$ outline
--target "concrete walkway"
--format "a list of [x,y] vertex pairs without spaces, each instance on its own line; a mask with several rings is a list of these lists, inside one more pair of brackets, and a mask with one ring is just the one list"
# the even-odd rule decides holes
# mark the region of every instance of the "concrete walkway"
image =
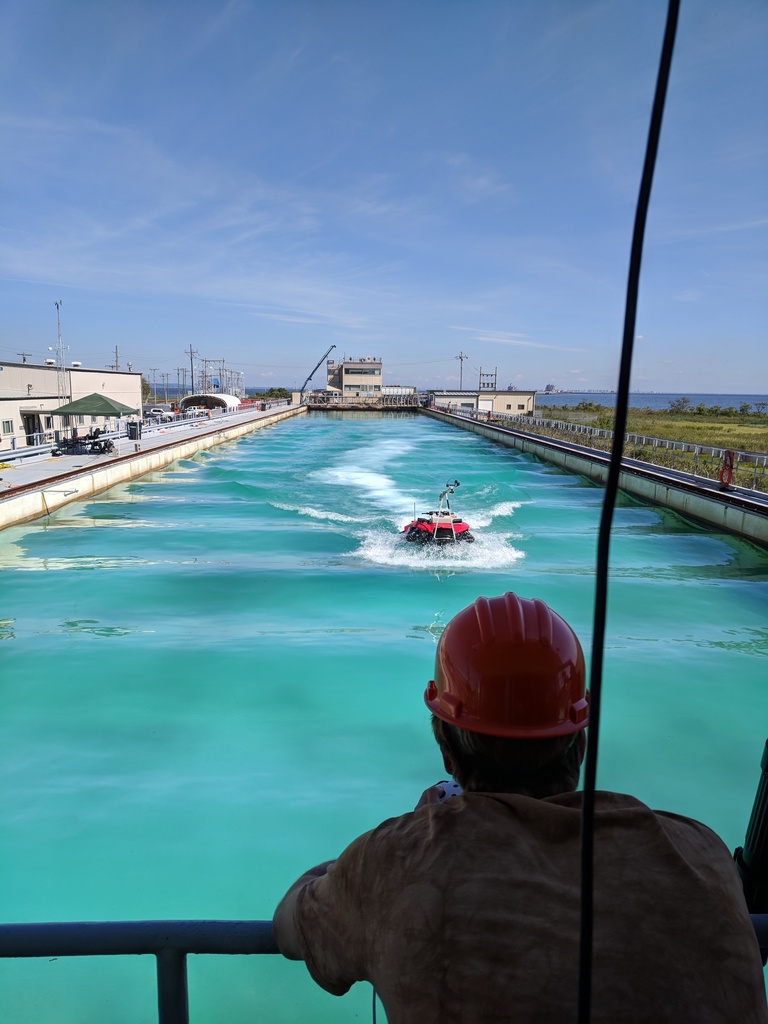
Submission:
[[244,412],[214,414],[210,419],[206,417],[143,428],[140,441],[131,440],[124,436],[114,439],[116,451],[110,454],[42,455],[23,459],[0,470],[0,529],[39,518],[70,502],[83,500],[112,486],[165,467],[177,459],[191,457],[196,453],[306,411],[304,406],[280,405],[263,410],[251,408]]

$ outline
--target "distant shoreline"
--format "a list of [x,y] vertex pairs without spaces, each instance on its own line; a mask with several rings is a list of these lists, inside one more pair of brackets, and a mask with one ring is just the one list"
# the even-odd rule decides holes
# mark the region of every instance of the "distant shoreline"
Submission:
[[[671,404],[681,399],[686,399],[693,410],[700,405],[710,408],[735,408],[738,412],[740,406],[746,404],[753,408],[758,404],[768,404],[768,394],[736,394],[685,392],[666,393],[660,392],[631,392],[629,396],[629,406],[633,408],[648,408],[654,411],[663,411],[668,409]],[[616,391],[562,391],[560,392],[536,392],[536,407],[550,406],[574,407],[583,402],[591,402],[597,405],[616,406]]]

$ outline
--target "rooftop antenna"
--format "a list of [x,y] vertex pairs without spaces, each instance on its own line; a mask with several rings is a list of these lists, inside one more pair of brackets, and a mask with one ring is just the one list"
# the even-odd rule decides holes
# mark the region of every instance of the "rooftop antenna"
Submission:
[[54,301],[57,311],[57,344],[56,353],[57,375],[57,392],[60,403],[64,402],[66,398],[66,378],[64,360],[64,349],[61,331],[60,316],[60,309],[63,304],[63,300]]

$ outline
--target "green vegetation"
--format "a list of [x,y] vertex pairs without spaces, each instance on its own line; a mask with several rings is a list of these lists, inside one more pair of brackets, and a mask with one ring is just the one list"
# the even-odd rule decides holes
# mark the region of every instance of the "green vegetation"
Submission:
[[[765,410],[767,403],[757,403],[762,409],[742,403],[740,408],[699,405],[695,407],[685,398],[673,401],[667,410],[652,410],[648,408],[629,408],[627,420],[627,433],[720,448],[730,448],[745,452],[768,454],[768,414]],[[615,409],[590,402],[582,402],[574,408],[550,406],[537,406],[537,417],[591,426],[600,429],[613,430]]]
[[291,396],[289,391],[283,387],[270,387],[264,392],[264,397],[269,398],[276,398],[289,399]]
[[[737,453],[768,454],[768,403],[741,403],[740,408],[698,405],[694,407],[686,397],[671,402],[667,410],[652,410],[648,408],[629,408],[627,418],[625,456],[661,466],[694,473],[717,480],[722,466],[719,449],[731,449]],[[537,406],[536,417],[573,425],[573,428],[536,425],[535,430],[546,435],[607,451],[611,449],[612,437],[577,432],[580,425],[609,432],[614,428],[615,409],[591,402],[580,402],[577,407]],[[768,492],[768,478],[763,465],[737,455],[732,483]]]

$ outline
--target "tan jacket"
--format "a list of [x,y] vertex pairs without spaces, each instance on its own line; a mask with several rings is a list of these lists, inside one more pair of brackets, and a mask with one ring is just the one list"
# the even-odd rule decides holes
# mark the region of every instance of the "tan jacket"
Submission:
[[[391,819],[354,841],[324,875],[303,888],[296,903],[294,924],[305,961],[316,982],[340,996],[357,980],[373,981],[391,1024],[530,1022],[559,1024],[576,1021],[580,894],[580,793],[539,800],[514,795],[471,793]],[[705,826],[677,815],[653,811],[630,796],[598,792],[595,821],[595,908],[592,1024],[767,1024],[768,1016],[758,948],[731,855],[719,838]]]

